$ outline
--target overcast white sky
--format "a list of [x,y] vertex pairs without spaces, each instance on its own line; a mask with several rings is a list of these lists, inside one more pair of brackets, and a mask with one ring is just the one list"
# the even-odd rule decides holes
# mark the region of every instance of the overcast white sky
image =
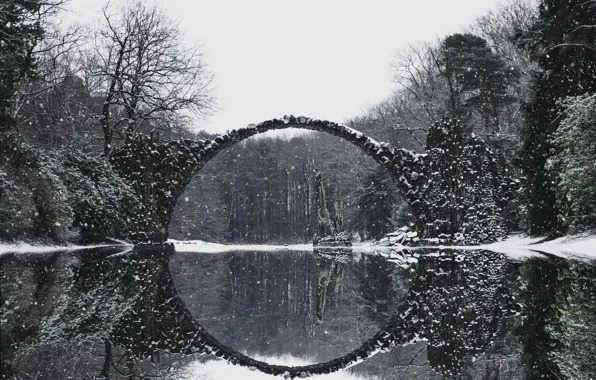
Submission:
[[[472,23],[475,18],[496,7],[498,0],[222,0],[162,0],[171,17],[177,20],[189,43],[201,45],[206,60],[214,74],[218,109],[208,120],[200,122],[196,125],[211,132],[220,132],[288,114],[300,115],[340,122],[361,114],[369,107],[386,98],[394,87],[390,63],[398,50],[408,44],[434,39],[439,36],[460,31]],[[97,16],[105,0],[71,0],[72,16],[82,20],[88,20]]]

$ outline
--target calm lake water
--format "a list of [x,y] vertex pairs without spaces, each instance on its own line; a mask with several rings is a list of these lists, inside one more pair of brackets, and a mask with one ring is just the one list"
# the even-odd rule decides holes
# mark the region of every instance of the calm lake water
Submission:
[[[497,252],[484,251],[425,250],[395,254],[389,259],[384,255],[347,250],[255,252],[241,251],[212,254],[190,252],[178,253],[166,246],[149,246],[132,250],[115,247],[48,253],[8,253],[0,256],[1,378],[69,379],[120,378],[216,379],[245,376],[245,380],[267,376],[214,361],[216,355],[201,355],[216,343],[260,360],[294,365],[329,361],[356,349],[378,332],[399,322],[402,334],[413,337],[385,352],[381,352],[341,373],[337,378],[411,378],[520,379],[528,377],[528,364],[575,360],[576,344],[593,351],[596,317],[596,268],[593,263],[572,261],[546,256],[516,262]],[[593,370],[589,361],[578,360],[578,374]]]

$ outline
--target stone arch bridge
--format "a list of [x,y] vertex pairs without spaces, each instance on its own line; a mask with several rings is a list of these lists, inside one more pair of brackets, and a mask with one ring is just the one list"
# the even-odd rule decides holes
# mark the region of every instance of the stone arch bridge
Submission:
[[[122,147],[115,149],[110,157],[111,162],[123,177],[129,181],[144,204],[144,216],[137,229],[130,237],[134,242],[165,242],[168,237],[168,226],[177,201],[194,175],[211,159],[223,150],[252,136],[269,131],[291,128],[303,129],[327,133],[343,139],[357,146],[387,170],[391,178],[397,183],[399,190],[409,205],[415,221],[416,229],[420,236],[453,235],[462,231],[463,218],[453,220],[446,226],[436,224],[435,220],[445,220],[445,216],[436,208],[429,194],[433,192],[429,184],[429,170],[440,170],[429,161],[442,159],[428,152],[421,154],[404,149],[396,149],[385,143],[377,141],[356,130],[333,122],[302,117],[286,116],[281,119],[272,119],[261,123],[230,131],[211,140],[198,140],[160,141],[156,135],[148,136],[139,135],[131,139]],[[475,141],[476,147],[482,151],[482,159],[469,174],[465,181],[477,183],[479,171],[490,173],[490,182],[496,190],[490,196],[494,202],[502,204],[508,200],[512,183],[501,176],[489,149],[479,141]],[[450,151],[444,144],[461,144],[464,139],[457,121],[450,119],[438,124],[429,131],[429,146],[433,143],[438,151],[445,152]],[[443,214],[446,208],[456,209],[458,205],[443,203]],[[457,155],[457,149],[453,147],[451,156]],[[440,142],[434,142],[437,136],[443,136]]]

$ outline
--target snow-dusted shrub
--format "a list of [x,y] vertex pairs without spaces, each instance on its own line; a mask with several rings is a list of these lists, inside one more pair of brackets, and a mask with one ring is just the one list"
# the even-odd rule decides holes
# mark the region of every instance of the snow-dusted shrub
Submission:
[[33,215],[34,211],[30,193],[25,191],[18,183],[22,183],[24,179],[14,171],[4,165],[0,165],[0,237],[5,237],[12,236],[17,237],[31,231],[32,229],[32,220],[31,215]]
[[550,165],[551,168],[556,167],[559,173],[559,180],[556,186],[557,202],[560,212],[559,218],[564,226],[572,233],[596,227],[596,94],[588,96],[568,98],[563,104],[566,108],[565,115],[558,129],[554,134],[552,142],[557,149],[557,153]]
[[46,236],[59,239],[66,234],[73,220],[73,211],[68,202],[68,189],[56,173],[55,165],[54,161],[43,156],[35,173],[29,174],[29,186],[31,189],[36,210],[34,217],[34,227],[36,235],[41,236]]
[[55,154],[53,159],[59,163],[54,168],[68,189],[68,203],[74,213],[73,227],[80,229],[81,236],[85,239],[94,239],[103,237],[126,238],[128,234],[129,226],[137,221],[142,209],[141,205],[130,186],[115,172],[107,161],[82,155],[67,154],[63,155]]
[[101,158],[88,157],[81,153],[43,152],[24,146],[0,164],[0,237],[7,239],[20,239],[28,237],[47,237],[63,240],[69,233],[80,232],[81,237],[88,240],[104,237],[127,238],[129,226],[137,222],[142,212],[142,207],[130,186],[115,172],[107,161]]
[[29,235],[48,237],[58,239],[65,235],[72,222],[72,211],[67,202],[67,189],[53,169],[54,165],[47,156],[30,148],[24,147],[17,153],[0,163],[0,172],[4,173],[0,182],[0,236],[7,238],[18,238]]

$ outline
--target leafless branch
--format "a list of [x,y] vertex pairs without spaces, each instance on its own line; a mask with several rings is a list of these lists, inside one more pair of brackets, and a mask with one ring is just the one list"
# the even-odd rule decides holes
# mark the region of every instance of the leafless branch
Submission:
[[[156,6],[149,6],[140,1],[132,0],[118,14],[110,15],[109,4],[103,11],[104,27],[96,34],[93,53],[97,58],[93,60],[96,64],[90,75],[104,81],[104,105],[101,122],[105,138],[105,154],[111,149],[112,136],[120,129],[126,137],[136,133],[144,126],[151,126],[151,128],[170,127],[184,119],[178,116],[182,112],[201,118],[208,114],[215,104],[211,95],[212,76],[208,71],[198,48],[184,46],[180,32],[176,24],[166,16],[164,11]],[[110,121],[110,114],[121,113],[126,115],[127,123],[114,122]]]

